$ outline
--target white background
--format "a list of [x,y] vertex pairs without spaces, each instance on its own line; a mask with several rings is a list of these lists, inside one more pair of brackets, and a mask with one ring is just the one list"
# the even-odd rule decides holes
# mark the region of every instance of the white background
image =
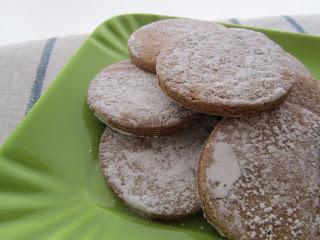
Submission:
[[110,17],[119,14],[136,12],[153,13],[197,18],[210,20],[228,18],[243,18],[263,16],[282,15],[309,14],[320,14],[320,0],[229,0],[198,0],[194,1],[182,0],[175,1],[171,0],[154,1],[106,0],[0,0],[0,45],[16,42],[69,34],[89,33],[101,22]]

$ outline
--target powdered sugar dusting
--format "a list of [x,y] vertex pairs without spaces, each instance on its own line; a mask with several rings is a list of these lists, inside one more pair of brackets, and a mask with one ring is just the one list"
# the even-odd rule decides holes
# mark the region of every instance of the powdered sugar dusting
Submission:
[[203,32],[196,34],[185,35],[167,45],[161,52],[157,60],[157,75],[164,86],[188,101],[219,104],[237,106],[241,105],[264,104],[269,102],[273,102],[287,94],[298,75],[307,74],[307,71],[303,72],[299,72],[302,68],[300,63],[292,56],[288,54],[278,45],[269,39],[263,34],[258,32],[242,29],[226,29],[228,30],[213,33]]
[[195,178],[197,167],[198,158],[204,141],[209,134],[216,122],[214,118],[199,126],[184,132],[166,137],[148,138],[121,135],[108,128],[106,129],[100,145],[100,158],[103,173],[109,183],[113,188],[126,203],[133,208],[147,215],[161,215],[169,217],[187,215],[196,211],[200,208],[197,197],[196,182]]
[[291,103],[299,105],[315,113],[320,117],[320,81],[312,78],[311,77],[307,78],[303,78],[301,77],[296,81],[291,90],[288,96],[287,101]]
[[240,177],[240,169],[237,158],[230,145],[222,142],[217,142],[214,147],[213,157],[214,161],[213,163],[207,171],[208,181],[216,184],[216,186],[213,190],[214,194],[217,198],[226,197],[230,188],[231,188],[233,183]]
[[180,36],[186,33],[195,33],[200,30],[203,31],[211,31],[224,30],[225,28],[224,26],[213,22],[199,20],[189,19],[165,19],[167,20],[162,20],[151,23],[144,26],[135,31],[130,37],[128,41],[128,47],[131,54],[138,58],[147,58],[146,60],[150,61],[155,63],[157,57],[161,50],[167,43]]
[[196,114],[198,114],[179,105],[170,99],[161,91],[157,85],[156,76],[150,73],[144,72],[128,61],[125,61],[108,66],[100,72],[91,83],[88,93],[88,101],[89,107],[99,115],[99,118],[107,123],[111,121],[116,122],[120,125],[124,124],[133,127],[158,126],[179,124],[181,121],[185,121]]
[[[230,146],[238,159],[241,175],[229,190],[227,197],[217,198],[214,190],[217,186],[209,180],[213,177],[207,175],[207,186],[212,209],[223,223],[227,229],[236,236],[240,236],[244,239],[317,239],[320,235],[320,200],[320,117],[300,107],[286,103],[278,109],[257,117],[232,119],[227,117],[213,138],[208,141],[212,147],[222,142]],[[209,170],[206,174],[211,174]]]

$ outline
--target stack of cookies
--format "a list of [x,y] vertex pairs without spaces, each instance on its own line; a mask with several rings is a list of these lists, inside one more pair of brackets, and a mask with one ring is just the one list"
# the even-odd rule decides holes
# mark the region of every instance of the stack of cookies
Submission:
[[107,66],[92,81],[88,91],[88,105],[93,112],[107,127],[101,139],[99,156],[103,175],[116,196],[131,209],[144,217],[154,219],[181,219],[202,210],[208,222],[229,239],[319,239],[320,231],[320,84],[300,62],[263,34],[251,30],[227,28],[216,23],[186,19],[170,19],[155,22],[136,30],[131,36],[128,42],[130,61],[124,61]]

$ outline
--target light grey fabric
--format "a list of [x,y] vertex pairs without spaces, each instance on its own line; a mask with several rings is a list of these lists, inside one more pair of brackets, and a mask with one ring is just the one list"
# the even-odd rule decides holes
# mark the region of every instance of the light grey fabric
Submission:
[[[4,141],[9,134],[21,120],[27,112],[28,106],[37,74],[37,72],[45,46],[48,40],[41,40],[0,47],[0,144]],[[88,35],[80,35],[76,36],[68,36],[59,38],[55,41],[48,64],[46,68],[43,84],[41,88],[42,92],[44,91],[75,52],[80,46],[87,36]]]
[[36,69],[39,63],[39,60],[43,50],[46,40],[24,43],[3,47],[0,48],[0,143],[5,139],[8,134],[24,116],[28,104],[30,92],[36,75]]
[[[21,120],[27,111],[32,105],[55,78],[58,73],[84,41],[87,35],[80,35],[76,36],[68,36],[24,43],[4,46],[0,47],[0,145]],[[287,16],[271,17],[251,19],[232,19],[224,20],[224,22],[260,27],[277,29],[295,32],[302,32],[308,34],[320,34],[320,15],[310,15],[306,16]]]

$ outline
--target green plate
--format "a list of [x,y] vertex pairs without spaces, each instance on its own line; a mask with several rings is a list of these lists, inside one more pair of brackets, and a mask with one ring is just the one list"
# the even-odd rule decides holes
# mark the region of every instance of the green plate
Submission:
[[[130,212],[112,196],[100,173],[98,162],[98,143],[104,127],[93,115],[89,110],[86,103],[86,93],[89,82],[104,66],[128,58],[126,42],[131,32],[143,25],[167,17],[163,16],[140,14],[129,14],[115,17],[108,20],[101,24],[85,42],[76,54],[64,68],[55,81],[37,103],[9,139],[1,146],[0,153],[0,239],[75,239],[79,240],[86,239],[138,240],[221,239],[215,230],[208,225],[200,214],[188,220],[181,222],[155,222],[144,220]],[[265,33],[288,51],[295,55],[312,71],[315,76],[320,76],[319,58],[320,54],[320,37],[295,34],[261,29],[254,29]]]

